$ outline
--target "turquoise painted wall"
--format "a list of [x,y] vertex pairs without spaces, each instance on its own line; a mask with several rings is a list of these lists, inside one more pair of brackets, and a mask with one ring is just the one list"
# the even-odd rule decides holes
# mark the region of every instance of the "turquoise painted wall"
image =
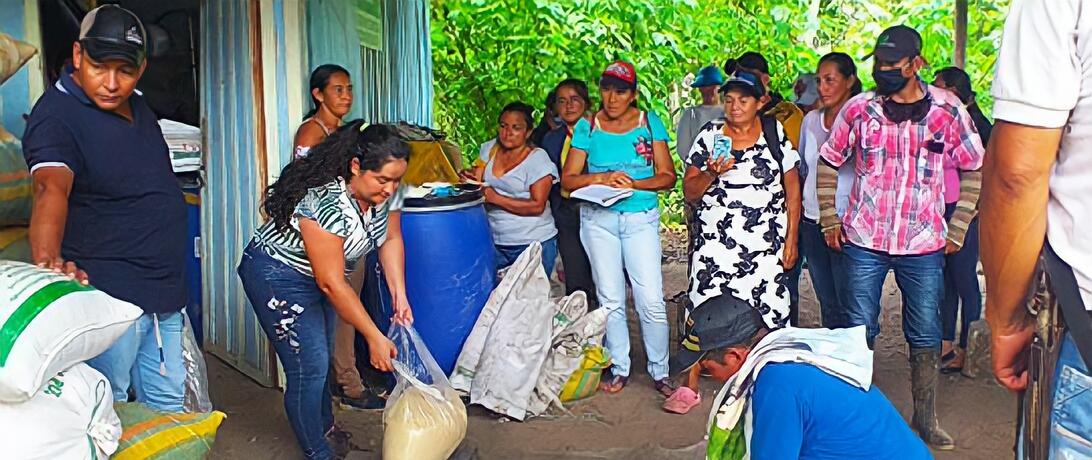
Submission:
[[[21,137],[25,127],[25,123],[22,117],[30,112],[34,101],[30,101],[29,86],[30,70],[25,66],[0,87],[0,121],[6,129],[17,137]],[[0,31],[17,39],[26,41],[26,33],[24,9],[24,0],[0,0]],[[33,78],[43,78],[40,74]]]
[[206,348],[257,381],[270,386],[274,370],[267,342],[248,303],[235,270],[243,251],[259,221],[260,188],[263,180],[260,176],[260,153],[257,148],[255,122],[257,118],[252,70],[248,5],[247,0],[205,0],[202,5],[202,39],[201,70],[203,119],[202,128],[205,135],[206,171],[207,184],[202,193],[202,260]]

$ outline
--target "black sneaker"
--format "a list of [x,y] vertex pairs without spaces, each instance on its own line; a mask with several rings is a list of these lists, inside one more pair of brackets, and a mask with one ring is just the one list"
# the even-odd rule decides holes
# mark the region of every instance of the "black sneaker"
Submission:
[[336,424],[326,435],[327,440],[336,457],[340,459],[345,458],[351,451],[362,451],[358,446],[351,442],[352,433],[341,430]]
[[339,406],[344,410],[381,410],[385,408],[388,395],[386,393],[377,395],[371,389],[366,389],[358,399],[343,395],[339,397]]

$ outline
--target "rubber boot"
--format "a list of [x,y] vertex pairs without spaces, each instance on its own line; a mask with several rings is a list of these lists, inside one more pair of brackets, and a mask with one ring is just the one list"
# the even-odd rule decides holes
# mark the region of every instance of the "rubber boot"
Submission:
[[935,405],[939,371],[939,351],[935,349],[911,349],[910,356],[912,378],[913,414],[911,426],[927,444],[938,450],[952,450],[956,447],[953,438],[940,427],[936,416]]

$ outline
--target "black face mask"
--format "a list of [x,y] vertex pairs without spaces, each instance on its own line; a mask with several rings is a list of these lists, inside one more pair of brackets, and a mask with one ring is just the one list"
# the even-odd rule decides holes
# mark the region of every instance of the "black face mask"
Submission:
[[873,71],[873,78],[877,85],[876,90],[879,95],[884,96],[888,96],[904,88],[910,79],[902,75],[902,69],[891,69],[883,71]]

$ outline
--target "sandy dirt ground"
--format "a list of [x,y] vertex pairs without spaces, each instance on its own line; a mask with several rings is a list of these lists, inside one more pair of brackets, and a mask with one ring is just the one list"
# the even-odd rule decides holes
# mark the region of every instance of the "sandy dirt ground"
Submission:
[[[646,373],[635,313],[630,311],[634,376],[625,390],[617,395],[600,394],[569,406],[570,413],[538,418],[521,423],[497,417],[480,408],[470,408],[468,435],[453,459],[702,459],[705,424],[712,398],[720,385],[703,380],[703,406],[682,417],[661,411],[662,398],[656,394]],[[212,457],[218,459],[294,459],[300,457],[284,413],[280,392],[262,387],[210,355],[209,370],[213,402],[229,416],[220,429]],[[937,459],[973,459],[992,460],[1012,458],[1016,400],[987,376],[976,380],[957,375],[941,377],[937,411],[942,425],[957,441],[956,451],[935,453]],[[908,420],[912,410],[906,345],[901,332],[900,296],[890,276],[884,291],[882,322],[883,330],[876,345],[874,381]],[[381,412],[338,411],[336,416],[341,425],[355,434],[353,440],[365,450],[349,458],[379,459],[382,445]],[[804,327],[818,326],[818,307],[806,273],[801,282],[801,322]],[[685,266],[676,260],[664,263],[665,291],[670,296],[686,288]]]

